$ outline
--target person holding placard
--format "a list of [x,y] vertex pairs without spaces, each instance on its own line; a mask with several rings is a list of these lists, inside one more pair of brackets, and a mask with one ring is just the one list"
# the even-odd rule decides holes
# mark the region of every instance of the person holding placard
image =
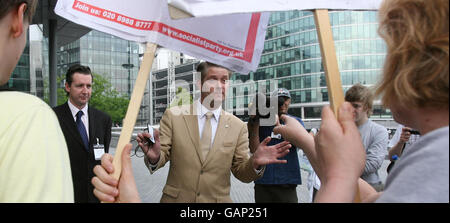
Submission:
[[377,94],[382,96],[382,103],[392,111],[395,121],[417,130],[422,134],[419,140],[403,153],[400,162],[396,163],[386,180],[384,192],[378,193],[360,178],[365,166],[365,152],[362,142],[358,137],[359,133],[353,119],[354,108],[347,101],[340,107],[337,119],[329,107],[323,108],[321,130],[315,138],[308,134],[295,119],[285,116],[280,117],[287,122],[285,126],[276,127],[275,131],[281,134],[295,145],[303,148],[320,179],[322,184],[314,202],[353,202],[358,191],[362,202],[436,202],[449,203],[449,67],[449,0],[385,0],[379,10],[380,19],[379,32],[387,44],[387,55],[381,82],[378,87]]

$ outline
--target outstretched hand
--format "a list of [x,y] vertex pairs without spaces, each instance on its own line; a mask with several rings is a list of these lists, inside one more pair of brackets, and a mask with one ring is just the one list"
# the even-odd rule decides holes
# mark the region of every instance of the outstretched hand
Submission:
[[95,188],[94,190],[94,194],[100,201],[105,202],[128,203],[141,202],[139,196],[134,178],[130,156],[130,152],[133,144],[127,144],[124,149],[122,153],[122,169],[120,178],[117,180],[112,177],[112,173],[114,172],[113,160],[113,156],[109,154],[102,155],[101,165],[95,166],[94,171],[95,176],[91,181]]
[[147,141],[146,138],[150,138],[151,137],[150,133],[139,133],[137,136],[136,141],[137,139],[138,144],[146,155],[149,160],[151,164],[155,164],[159,161],[160,155],[160,150],[161,144],[160,146],[159,131],[156,129],[154,129],[154,136],[155,142],[154,144],[150,146]]
[[302,149],[305,153],[310,161],[310,162],[314,162],[315,158],[314,139],[313,133],[309,134],[306,130],[300,123],[299,121],[294,118],[287,115],[282,115],[280,118],[284,125],[278,124],[272,131],[276,134],[281,134],[283,138],[292,143],[298,148]]
[[279,160],[278,158],[284,157],[285,156],[289,153],[289,149],[292,145],[287,141],[271,146],[267,146],[271,139],[271,137],[268,137],[262,141],[258,146],[254,154],[253,158],[253,165],[255,169],[259,169],[260,166],[263,166],[269,164],[280,164],[287,163],[287,160]]

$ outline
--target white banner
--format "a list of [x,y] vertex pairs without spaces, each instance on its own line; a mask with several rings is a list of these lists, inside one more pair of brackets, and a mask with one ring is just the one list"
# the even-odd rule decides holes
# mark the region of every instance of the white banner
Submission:
[[271,13],[260,13],[228,15],[200,18],[193,18],[181,20],[173,20],[169,17],[167,0],[58,0],[55,10],[56,14],[76,23],[132,41],[143,42],[151,42],[182,53],[227,67],[234,71],[246,74],[257,69],[263,48],[267,24]]
[[383,0],[167,0],[170,5],[188,13],[195,17],[210,16],[228,14],[238,13],[261,12],[297,10],[329,9],[332,10],[377,10]]

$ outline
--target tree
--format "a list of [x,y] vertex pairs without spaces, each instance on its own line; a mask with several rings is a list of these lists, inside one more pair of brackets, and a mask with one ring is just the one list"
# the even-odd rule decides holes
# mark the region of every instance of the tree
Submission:
[[175,98],[173,100],[169,107],[170,108],[174,106],[179,106],[187,104],[191,104],[193,103],[193,99],[191,94],[185,88],[179,87],[178,87]]
[[103,77],[97,74],[93,74],[94,78],[94,81],[93,85],[91,98],[89,103],[94,107],[100,110],[105,112],[110,115],[113,123],[121,123],[124,118],[128,108],[129,100],[126,96],[119,94],[112,86],[110,82]]

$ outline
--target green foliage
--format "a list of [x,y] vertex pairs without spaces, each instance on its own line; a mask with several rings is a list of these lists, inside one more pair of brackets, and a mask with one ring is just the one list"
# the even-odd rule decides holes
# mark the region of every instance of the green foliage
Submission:
[[112,86],[110,82],[101,76],[97,74],[93,74],[94,78],[94,82],[93,85],[91,98],[89,104],[98,109],[105,112],[110,115],[113,123],[121,123],[125,116],[128,107],[129,101],[128,97],[119,94]]
[[192,104],[193,102],[193,98],[191,94],[185,88],[179,87],[178,87],[175,98],[169,106],[169,108],[173,107],[174,106],[179,106],[187,104]]

